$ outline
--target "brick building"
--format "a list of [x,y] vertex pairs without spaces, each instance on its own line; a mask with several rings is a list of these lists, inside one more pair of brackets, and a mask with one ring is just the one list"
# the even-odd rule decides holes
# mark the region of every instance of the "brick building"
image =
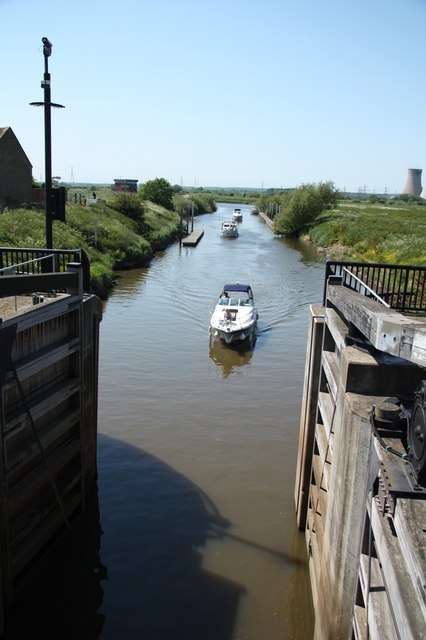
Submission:
[[0,127],[0,209],[5,207],[14,208],[22,206],[24,203],[30,207],[32,200],[32,165],[29,160],[15,135],[11,127]]
[[137,186],[138,180],[134,179],[114,179],[114,191],[137,192]]

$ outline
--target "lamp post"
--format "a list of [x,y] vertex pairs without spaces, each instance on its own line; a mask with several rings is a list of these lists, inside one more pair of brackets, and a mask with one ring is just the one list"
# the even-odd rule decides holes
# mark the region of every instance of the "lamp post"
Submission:
[[46,248],[53,248],[52,223],[52,179],[51,146],[51,103],[50,80],[50,75],[48,69],[48,60],[52,51],[52,45],[46,37],[43,36],[44,74],[41,86],[44,90],[44,118],[45,140],[45,207],[46,229]]
[[53,208],[52,185],[51,139],[51,107],[64,108],[64,105],[56,104],[51,102],[51,86],[50,75],[48,69],[48,59],[51,55],[52,51],[52,44],[47,37],[42,37],[44,61],[44,74],[41,86],[44,90],[44,102],[35,102],[29,103],[33,106],[44,106],[44,121],[45,143],[45,211],[46,233],[46,248],[49,249],[53,248],[52,226]]

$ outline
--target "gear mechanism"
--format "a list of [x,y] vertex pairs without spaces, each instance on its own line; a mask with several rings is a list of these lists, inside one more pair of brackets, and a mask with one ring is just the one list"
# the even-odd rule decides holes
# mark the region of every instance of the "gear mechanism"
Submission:
[[418,483],[425,487],[426,483],[426,380],[422,380],[419,388],[415,393],[414,401],[411,418],[409,422],[407,438],[410,462],[413,469],[417,476]]

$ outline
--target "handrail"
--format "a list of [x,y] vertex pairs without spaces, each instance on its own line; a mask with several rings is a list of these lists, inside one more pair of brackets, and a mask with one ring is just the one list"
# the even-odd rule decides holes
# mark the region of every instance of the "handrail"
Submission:
[[[28,265],[28,273],[35,274],[61,273],[67,271],[69,263],[78,263],[82,264],[83,270],[83,288],[85,292],[89,292],[90,288],[90,262],[86,252],[82,249],[55,249],[4,247],[0,247],[0,273],[8,268],[24,264]],[[51,256],[51,265],[49,260],[44,260]]]
[[355,281],[359,288],[351,287],[361,293],[362,290],[364,290],[367,297],[372,297],[385,306],[390,308],[390,305],[383,299],[372,289],[359,278],[355,275],[348,269],[345,266],[342,271],[349,276],[349,281]]
[[[37,258],[16,264],[11,265],[11,266],[0,268],[0,274],[2,275],[8,272],[8,271],[12,271],[12,275],[16,274],[16,270],[21,267],[29,265],[41,261],[54,258],[54,254],[50,254],[48,255],[40,257],[42,258]],[[54,269],[51,270],[54,271]]]
[[83,265],[80,263],[69,263],[66,272],[64,272],[11,275],[4,275],[0,277],[0,298],[5,297],[10,297],[37,292],[50,292],[55,298],[57,292],[65,292],[83,297]]
[[378,301],[388,307],[401,312],[419,313],[426,314],[426,267],[409,265],[400,265],[381,263],[368,263],[327,260],[326,265],[323,298],[323,304],[326,305],[327,297],[327,287],[330,276],[338,276],[342,285]]

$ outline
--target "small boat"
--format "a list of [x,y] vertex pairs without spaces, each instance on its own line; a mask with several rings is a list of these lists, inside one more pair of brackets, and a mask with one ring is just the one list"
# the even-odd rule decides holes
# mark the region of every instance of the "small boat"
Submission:
[[223,221],[221,227],[221,235],[225,237],[238,237],[239,234],[238,227],[237,223],[233,221]]
[[231,284],[225,284],[219,298],[211,317],[209,332],[211,338],[218,338],[226,344],[249,340],[251,347],[255,340],[258,315],[254,300],[253,293],[250,285],[237,283]]
[[253,215],[257,215],[259,214],[259,210],[256,206],[252,206],[250,213]]
[[243,216],[240,208],[235,208],[232,216],[233,220],[240,221],[243,219]]

